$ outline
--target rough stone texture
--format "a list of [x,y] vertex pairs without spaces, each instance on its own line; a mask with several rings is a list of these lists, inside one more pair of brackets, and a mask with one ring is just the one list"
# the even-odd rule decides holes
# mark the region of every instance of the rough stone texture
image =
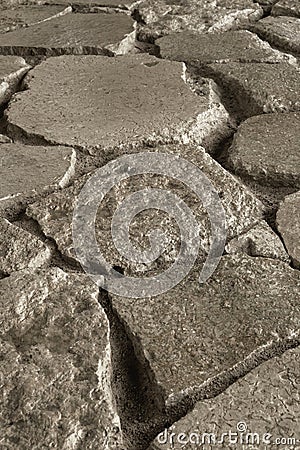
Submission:
[[299,69],[287,63],[275,64],[270,64],[262,63],[258,64],[246,63],[242,64],[236,63],[230,63],[226,64],[209,64],[209,75],[222,86],[225,103],[228,109],[232,112],[237,115],[241,121],[251,116],[267,113],[284,112],[291,112],[300,110],[300,74]]
[[38,55],[56,56],[63,54],[122,54],[128,52],[133,46],[135,38],[134,22],[130,17],[124,14],[68,14],[48,21],[40,23],[27,28],[0,35],[0,50],[1,54]]
[[[168,445],[165,441],[166,432],[159,436],[152,448],[156,450],[182,449],[180,442],[190,440],[196,444],[198,438],[200,443],[204,441],[208,449],[209,437],[203,433],[211,433],[216,439],[215,444],[211,441],[212,446],[216,445],[218,449],[236,449],[244,446],[256,450],[260,450],[265,447],[274,450],[279,448],[299,450],[300,446],[299,422],[300,418],[300,399],[299,395],[300,387],[300,348],[286,352],[281,356],[264,363],[230,387],[223,393],[214,399],[198,403],[193,411],[173,425],[168,431]],[[253,443],[247,443],[246,433],[258,433]],[[247,428],[244,435],[238,431],[237,424],[245,423]],[[294,438],[296,444],[284,445],[283,438]],[[189,443],[183,447],[188,450],[202,447]],[[232,431],[231,443],[229,436],[225,436],[223,443],[219,443],[223,433],[228,433]],[[277,437],[283,440],[281,445],[274,444]],[[172,446],[170,442],[171,432],[175,433]],[[263,442],[263,437],[268,434],[267,441]],[[190,433],[197,433],[197,437],[193,437]],[[180,433],[185,433],[178,439]]]
[[11,97],[16,91],[18,87],[20,82],[24,76],[28,71],[30,67],[23,58],[17,57],[8,57],[0,56],[0,107],[9,101]]
[[99,7],[109,7],[116,8],[127,9],[133,6],[138,0],[24,0],[31,4],[50,4],[69,6],[70,4],[75,8],[79,7],[83,7],[90,8],[94,6]]
[[0,144],[9,143],[13,142],[12,141],[10,138],[4,135],[0,134]]
[[276,218],[278,229],[283,239],[288,252],[291,257],[294,264],[297,268],[300,268],[300,192],[297,192],[289,196],[287,196],[280,206]]
[[1,272],[7,275],[16,271],[27,268],[34,270],[47,262],[50,257],[50,249],[36,237],[24,230],[14,225],[5,219],[0,218],[0,232],[1,236],[0,247],[0,272]]
[[229,162],[234,171],[244,179],[249,179],[258,183],[275,187],[283,187],[300,188],[300,154],[299,150],[300,124],[300,113],[289,113],[287,114],[270,114],[252,117],[241,124],[235,136],[231,147],[229,150]]
[[188,32],[174,33],[157,40],[156,43],[160,48],[160,53],[163,58],[180,61],[191,62],[198,62],[203,64],[233,62],[273,62],[282,61],[284,57],[280,53],[273,50],[267,43],[262,41],[255,35],[247,31],[229,31],[221,33],[196,33]]
[[45,21],[49,20],[59,15],[63,15],[72,12],[72,7],[63,8],[55,5],[51,6],[37,6],[20,6],[13,9],[8,9],[0,10],[0,33],[10,31],[20,27],[28,26]]
[[283,15],[291,16],[300,17],[300,6],[298,0],[281,0],[273,6],[272,11],[272,15],[277,16],[285,16]]
[[142,299],[128,299],[111,295],[113,307],[132,335],[140,352],[156,382],[160,387],[166,402],[170,403],[189,393],[185,390],[189,388],[196,390],[204,383],[214,377],[224,377],[228,371],[235,371],[239,364],[243,365],[246,358],[255,358],[255,353],[265,345],[292,337],[300,331],[299,289],[300,285],[300,274],[282,262],[264,258],[253,258],[241,255],[223,256],[216,271],[206,283],[200,284],[196,270],[177,286],[164,294],[153,298],[149,297]]
[[267,258],[278,259],[289,263],[289,257],[285,250],[284,246],[279,238],[268,225],[266,222],[262,221],[245,233],[231,240],[225,247],[225,251],[230,254],[240,252],[244,252],[251,256],[256,257],[260,256]]
[[268,41],[272,45],[285,51],[290,52],[296,55],[296,56],[300,55],[300,21],[298,18],[290,17],[266,17],[255,24],[250,28],[255,32],[262,38]]
[[[12,133],[18,133],[18,128],[32,136],[41,136],[49,142],[78,146],[87,149],[92,153],[105,155],[108,149],[125,150],[144,143],[153,145],[158,143],[189,142],[205,143],[206,140],[216,142],[231,133],[229,116],[220,102],[215,84],[208,80],[199,82],[198,95],[193,91],[185,77],[185,68],[181,63],[165,61],[148,55],[137,55],[124,58],[115,58],[88,56],[84,57],[65,57],[51,58],[35,68],[27,79],[28,90],[17,95],[7,111],[8,122]],[[51,98],[54,91],[55,97]]]
[[30,271],[20,271],[0,281],[1,307],[1,384],[3,392],[1,399],[1,431],[0,444],[2,448],[30,448],[34,450],[50,448],[95,449],[108,450],[121,447],[118,434],[119,420],[112,403],[110,382],[111,372],[108,320],[97,301],[98,289],[82,275],[68,275],[59,269],[53,268],[46,271],[40,271],[33,275]]
[[0,158],[1,162],[0,173],[0,209],[2,213],[11,209],[18,208],[26,201],[44,193],[66,186],[74,173],[76,155],[74,149],[63,147],[50,147],[28,146],[18,143],[0,144]]

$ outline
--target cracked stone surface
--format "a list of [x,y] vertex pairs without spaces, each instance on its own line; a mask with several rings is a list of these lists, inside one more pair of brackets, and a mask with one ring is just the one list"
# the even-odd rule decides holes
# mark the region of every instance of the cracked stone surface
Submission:
[[300,19],[293,17],[266,17],[255,24],[250,28],[255,32],[262,38],[268,41],[270,44],[287,52],[291,52],[297,56],[300,55]]
[[1,305],[1,385],[3,392],[1,403],[1,432],[0,443],[2,448],[30,448],[36,450],[42,448],[94,448],[103,449],[121,448],[118,435],[119,419],[113,406],[110,379],[111,371],[108,321],[97,300],[98,291],[97,286],[87,281],[84,276],[67,274],[57,268],[53,268],[33,274],[29,271],[20,271],[0,281]]
[[[13,134],[18,134],[18,129],[30,136],[41,136],[49,142],[80,147],[94,154],[102,154],[104,158],[107,151],[132,148],[143,143],[152,145],[160,143],[177,142],[193,142],[202,143],[206,140],[218,141],[230,133],[229,129],[231,122],[227,112],[221,103],[214,83],[208,80],[199,83],[198,95],[193,91],[185,80],[185,69],[181,63],[165,61],[146,55],[137,55],[124,58],[94,57],[96,56],[51,58],[35,68],[26,80],[28,90],[17,95],[11,103],[7,112],[9,127]],[[48,101],[53,92],[56,97]]]
[[23,58],[14,56],[10,57],[5,57],[0,55],[0,107],[4,104],[9,101],[11,97],[16,91],[21,81],[24,76],[28,71],[30,67]]
[[[25,205],[28,200],[67,185],[74,173],[76,157],[75,151],[71,148],[63,147],[54,147],[28,146],[18,143],[0,144],[0,158],[1,162],[0,171],[0,205],[1,215]],[[14,170],[14,176],[11,175]]]
[[[241,423],[246,425],[246,433],[258,433],[251,446],[252,450],[260,450],[265,445],[272,449],[278,448],[274,441],[279,437],[294,438],[299,443],[300,439],[298,424],[300,419],[300,400],[299,396],[300,384],[300,352],[298,348],[287,352],[282,356],[266,362],[238,381],[213,400],[208,400],[198,403],[193,411],[177,422],[168,430],[159,435],[155,443],[150,449],[155,450],[181,449],[184,442],[188,442],[190,433],[192,442],[183,445],[186,450],[196,449],[197,438],[200,442],[208,443],[210,438],[203,433],[213,434],[216,440],[217,447],[221,449],[237,449],[236,443],[246,438],[242,434],[242,427]],[[287,446],[291,449],[298,450],[300,445]],[[228,433],[232,431],[231,443]],[[227,433],[223,438],[223,444],[221,440],[223,433]],[[264,434],[266,438],[265,444],[263,441]],[[170,433],[175,433],[172,439]]]
[[[63,54],[123,54],[130,50],[133,46],[135,38],[134,22],[130,17],[124,14],[68,14],[48,21],[40,23],[27,28],[0,35],[0,53],[5,54],[38,55],[55,56]],[[55,34],[52,32],[55,28]]]
[[300,17],[300,6],[298,1],[296,0],[281,0],[275,4],[272,9],[272,15],[277,16],[285,16],[283,15],[291,16]]
[[13,272],[27,268],[33,270],[45,264],[50,259],[50,249],[41,241],[33,235],[6,220],[7,219],[0,218],[0,232],[1,236],[0,247],[0,272],[1,272],[7,275]]
[[294,264],[297,268],[300,268],[300,193],[299,191],[286,197],[280,206],[276,218],[277,226],[280,233],[282,237],[288,252],[291,257]]

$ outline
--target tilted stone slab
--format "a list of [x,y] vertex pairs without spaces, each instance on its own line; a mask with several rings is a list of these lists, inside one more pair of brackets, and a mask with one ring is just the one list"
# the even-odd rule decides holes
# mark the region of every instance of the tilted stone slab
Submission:
[[300,155],[299,151],[300,123],[300,113],[290,113],[286,114],[268,114],[260,116],[251,117],[240,125],[229,150],[229,161],[235,173],[239,174],[243,178],[265,185],[276,187],[282,187],[300,188]]
[[277,226],[288,252],[291,257],[294,264],[297,268],[300,268],[300,192],[297,192],[286,197],[280,206],[276,218]]
[[2,54],[25,55],[39,55],[54,56],[66,54],[123,54],[133,48],[135,37],[134,21],[128,15],[122,14],[68,14],[48,21],[40,23],[27,28],[0,35],[0,51]]
[[211,144],[218,141],[231,133],[229,126],[231,123],[227,112],[221,104],[215,84],[209,80],[199,82],[198,96],[188,82],[185,67],[181,63],[165,61],[148,55],[137,55],[114,58],[89,56],[81,57],[68,56],[49,59],[35,68],[26,80],[28,90],[16,97],[10,106],[7,115],[11,132],[18,134],[19,129],[31,136],[41,136],[49,142],[79,146],[105,158],[108,150],[121,148],[125,151],[143,143],[152,145],[160,143],[187,142],[203,143],[208,140]]
[[262,38],[266,40],[271,44],[287,52],[291,52],[296,55],[300,55],[300,19],[293,17],[273,17],[269,16],[259,21],[250,28],[255,32]]
[[0,107],[9,101],[11,97],[17,90],[21,80],[28,71],[30,67],[23,58],[13,56],[9,57],[0,56]]
[[[182,444],[186,450],[204,447],[211,445],[221,449],[234,449],[245,446],[255,450],[261,450],[265,446],[274,449],[280,447],[299,450],[300,436],[298,424],[300,419],[300,400],[299,396],[300,384],[300,349],[296,348],[264,363],[231,386],[226,391],[215,398],[198,403],[192,412],[188,414],[167,430],[163,431],[157,438],[151,449],[156,450],[183,449]],[[276,445],[276,438],[281,444]]]
[[275,4],[272,9],[272,15],[277,16],[285,16],[283,15],[291,16],[300,17],[300,6],[298,1],[296,0],[281,0]]
[[97,301],[98,288],[83,275],[68,275],[59,269],[53,268],[46,271],[40,271],[34,274],[30,271],[20,271],[0,281],[1,309],[1,329],[0,342],[2,359],[1,368],[1,383],[3,394],[1,398],[1,432],[0,443],[2,448],[30,448],[34,450],[45,448],[83,448],[107,450],[122,447],[120,440],[120,422],[112,403],[109,324],[104,312]]
[[162,295],[138,299],[120,297],[110,294],[114,311],[124,324],[134,343],[136,352],[156,384],[161,390],[161,396],[168,405],[172,405],[186,396],[192,396],[201,390],[201,395],[208,394],[213,387],[220,386],[249,366],[249,361],[255,364],[256,356],[274,344],[277,345],[299,336],[300,324],[299,292],[300,284],[300,273],[282,262],[260,257],[254,258],[241,255],[223,257],[216,271],[204,284],[199,284],[198,279],[200,268],[196,267],[188,277],[174,288]]
[[50,249],[41,241],[37,237],[26,231],[14,225],[5,219],[0,218],[0,233],[1,237],[0,246],[0,271],[6,275],[19,270],[27,268],[34,270],[47,262],[50,257]]

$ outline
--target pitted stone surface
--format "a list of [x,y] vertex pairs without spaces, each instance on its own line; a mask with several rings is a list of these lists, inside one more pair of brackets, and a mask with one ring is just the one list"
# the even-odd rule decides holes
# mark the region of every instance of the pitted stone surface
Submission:
[[274,5],[272,9],[272,15],[277,16],[285,16],[283,15],[291,16],[300,17],[300,5],[298,1],[299,0],[279,0],[279,2]]
[[53,268],[46,271],[39,271],[33,274],[29,271],[20,271],[0,281],[1,307],[1,331],[0,342],[2,359],[1,368],[1,385],[3,393],[1,400],[1,431],[0,444],[2,448],[29,448],[35,450],[43,448],[79,448],[108,450],[122,447],[118,435],[119,419],[113,407],[110,381],[111,373],[110,350],[108,321],[97,300],[98,288],[83,275],[68,275],[59,269]]
[[50,147],[28,146],[18,143],[0,144],[0,158],[1,162],[0,173],[0,208],[2,212],[11,208],[17,207],[28,199],[67,185],[74,173],[76,155],[74,149],[63,147]]
[[260,257],[254,258],[241,255],[223,256],[216,271],[203,285],[198,282],[199,274],[196,269],[182,282],[163,295],[141,299],[129,299],[111,295],[113,307],[136,341],[158,385],[161,389],[166,402],[178,399],[187,388],[196,388],[214,377],[224,376],[229,371],[235,370],[238,364],[242,365],[249,356],[255,359],[255,352],[267,344],[289,338],[300,332],[300,316],[299,301],[300,273],[282,262]]
[[287,196],[280,206],[279,211],[278,209],[276,220],[278,229],[283,239],[288,252],[291,257],[293,262],[296,267],[300,269],[300,192],[297,192],[288,196]]
[[105,152],[110,149],[128,149],[144,143],[153,145],[158,143],[189,142],[203,143],[207,140],[218,140],[230,133],[229,126],[230,122],[228,114],[219,99],[216,87],[211,80],[202,81],[199,85],[199,94],[196,94],[185,80],[185,68],[181,63],[165,61],[148,55],[138,55],[114,58],[90,56],[80,57],[68,56],[49,59],[35,68],[26,80],[28,89],[15,97],[7,112],[9,125],[13,133],[18,133],[19,129],[32,136],[37,135],[52,143],[82,147],[93,153],[105,156]]
[[23,58],[13,56],[9,57],[0,56],[0,107],[4,104],[9,101],[11,97],[16,91],[18,87],[20,82],[24,76],[28,71],[30,67]]
[[134,22],[128,15],[122,14],[68,14],[48,21],[40,23],[27,28],[0,35],[0,50],[1,54],[38,55],[55,56],[63,54],[121,54],[125,53],[132,48],[135,38]]
[[205,64],[214,63],[237,62],[273,62],[282,61],[283,57],[280,53],[273,50],[270,45],[259,39],[256,35],[246,31],[230,31],[221,33],[196,33],[188,32],[174,33],[157,40],[156,43],[160,48],[160,53],[163,58],[180,61],[191,62],[197,62]]
[[34,270],[47,262],[50,257],[50,249],[36,237],[24,230],[14,225],[5,219],[0,218],[0,233],[1,237],[0,246],[0,271],[6,275],[19,270],[27,268]]
[[242,177],[262,184],[277,187],[283,187],[300,188],[300,156],[299,147],[300,113],[291,113],[287,114],[268,114],[261,116],[257,116],[250,118],[241,124],[235,136],[231,147],[229,150],[229,158],[230,164],[235,172]]
[[[201,443],[203,438],[204,448],[209,444],[209,435],[204,436],[204,433],[212,434],[215,439],[211,444],[216,445],[218,449],[235,449],[240,448],[234,443],[242,441],[240,449],[244,441],[246,448],[246,433],[258,433],[251,444],[251,450],[261,450],[265,445],[273,450],[278,449],[278,445],[274,444],[276,439],[295,438],[295,445],[291,444],[286,447],[283,443],[281,447],[295,450],[299,450],[300,436],[298,424],[300,420],[300,350],[298,349],[288,351],[281,356],[267,361],[230,387],[216,398],[198,403],[192,412],[177,422],[168,430],[159,435],[151,449],[156,450],[183,449],[182,445],[191,438],[191,442],[184,445],[184,449],[191,450],[202,447]],[[170,433],[175,433],[172,446],[170,440]],[[243,423],[247,428],[243,437],[242,432]],[[231,443],[228,434],[232,430]],[[221,440],[223,433],[227,433],[223,438],[223,444]],[[184,434],[177,440],[180,433]],[[198,441],[200,446],[194,446]],[[265,435],[266,441],[262,442]]]
[[293,17],[266,17],[255,24],[250,28],[255,32],[262,38],[266,40],[271,44],[287,52],[291,52],[296,55],[300,55],[300,19]]

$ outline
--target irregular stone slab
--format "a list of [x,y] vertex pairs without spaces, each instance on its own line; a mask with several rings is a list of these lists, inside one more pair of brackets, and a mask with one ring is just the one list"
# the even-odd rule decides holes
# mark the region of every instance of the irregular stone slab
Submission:
[[45,21],[52,19],[55,17],[63,15],[72,12],[72,7],[63,8],[59,6],[55,5],[51,6],[37,6],[21,6],[11,9],[0,10],[0,33],[10,31],[20,27],[28,26]]
[[132,337],[138,355],[154,381],[161,390],[161,396],[168,405],[173,404],[185,396],[195,395],[201,388],[202,395],[214,386],[220,385],[256,361],[256,356],[272,344],[283,342],[299,335],[300,327],[299,295],[300,281],[300,273],[282,262],[260,257],[252,258],[246,255],[234,255],[223,257],[216,271],[203,285],[198,280],[200,269],[196,266],[193,272],[174,288],[159,296],[140,299],[123,298],[110,294],[114,310]]
[[68,275],[59,269],[53,268],[33,274],[29,271],[21,271],[14,274],[0,282],[1,303],[1,384],[3,392],[1,399],[1,448],[30,448],[36,450],[42,447],[103,449],[120,448],[120,422],[112,403],[110,349],[108,320],[98,301],[98,287],[82,275]]
[[[49,59],[35,68],[27,79],[28,91],[16,97],[7,111],[10,131],[17,134],[21,128],[28,136],[40,135],[49,142],[80,146],[91,153],[105,156],[105,152],[114,149],[120,153],[120,149],[127,150],[141,144],[153,145],[160,143],[187,142],[205,143],[209,147],[231,133],[231,121],[218,96],[218,90],[214,83],[208,80],[201,80],[198,85],[190,85],[187,79],[185,68],[181,63],[165,61],[148,55],[138,55],[121,58],[95,57],[61,57]],[[56,95],[52,102],[47,101],[54,91]],[[194,93],[197,88],[200,95]]]
[[255,32],[262,38],[268,41],[272,45],[284,50],[284,51],[291,52],[296,55],[300,55],[300,21],[298,18],[290,17],[271,17],[271,16],[263,19],[258,22],[250,28]]
[[272,11],[272,15],[277,16],[285,16],[283,15],[291,16],[300,17],[300,6],[298,1],[296,0],[280,0],[273,6]]
[[76,153],[73,149],[65,147],[52,147],[28,146],[18,143],[0,144],[0,158],[1,162],[0,173],[0,209],[2,214],[14,208],[18,209],[28,201],[43,193],[46,194],[58,188],[66,186],[73,175],[75,170]]
[[287,63],[275,64],[270,64],[262,63],[258,64],[246,63],[242,64],[236,63],[229,63],[227,64],[210,64],[206,71],[208,75],[214,78],[214,80],[222,86],[225,103],[232,113],[238,116],[239,120],[244,120],[248,117],[265,113],[286,112],[291,112],[300,110],[300,74],[299,69]]
[[[156,228],[162,229],[167,235],[165,250],[159,258],[149,264],[133,263],[118,253],[112,240],[111,231],[112,218],[117,208],[134,192],[148,188],[170,191],[182,198],[192,211],[198,224],[200,247],[200,257],[205,257],[210,247],[211,235],[210,221],[201,199],[194,193],[180,182],[168,177],[152,176],[148,174],[129,178],[118,184],[99,206],[96,222],[96,234],[101,252],[112,266],[118,266],[124,269],[126,273],[132,273],[139,274],[147,272],[160,271],[164,267],[169,266],[177,256],[180,245],[180,234],[175,221],[165,213],[158,210],[146,211],[135,217],[131,224],[131,237],[134,244],[139,248],[149,246],[148,232]],[[196,165],[209,179],[219,194],[226,216],[227,238],[230,239],[242,233],[259,221],[262,216],[262,205],[255,197],[228,172],[212,159],[201,147],[183,146],[161,146],[154,151],[178,155]],[[72,236],[72,223],[74,206],[83,185],[89,176],[75,183],[70,187],[37,202],[29,207],[27,211],[28,215],[38,221],[44,233],[55,240],[60,251],[65,255],[72,258],[76,258]],[[145,151],[145,149],[137,149],[136,151]]]
[[14,225],[5,219],[0,218],[0,233],[1,237],[0,246],[0,271],[6,275],[19,270],[27,268],[34,270],[47,262],[50,257],[50,249],[45,244],[32,234]]
[[[231,386],[223,393],[215,398],[198,403],[193,411],[158,436],[152,449],[157,450],[182,449],[185,442],[184,449],[189,450],[195,449],[203,443],[205,447],[209,444],[216,445],[221,449],[234,449],[238,448],[237,444],[249,446],[254,450],[259,450],[265,446],[276,449],[275,440],[279,438],[283,448],[299,450],[300,437],[298,425],[300,418],[300,400],[299,396],[300,382],[300,349],[296,348],[264,363]],[[232,430],[231,439],[228,434]]]
[[38,55],[55,56],[65,54],[123,54],[132,48],[135,38],[134,22],[128,15],[122,14],[69,14],[27,28],[0,35],[0,50],[1,54]]
[[239,174],[242,178],[257,182],[261,184],[276,187],[283,187],[300,188],[300,158],[299,147],[300,113],[289,113],[287,114],[268,114],[250,118],[241,124],[235,136],[231,147],[229,150],[229,162],[235,173]]
[[276,218],[277,225],[280,233],[283,239],[288,252],[291,257],[294,264],[297,268],[300,268],[300,192],[297,192],[288,196],[287,196],[280,206]]
[[23,58],[17,57],[8,57],[0,56],[0,106],[8,102],[13,94],[17,91],[20,82],[24,76],[28,71],[30,67]]
[[82,8],[87,7],[85,8],[100,7],[107,7],[125,9],[129,9],[137,3],[137,0],[24,0],[32,4],[51,4],[69,6],[70,4],[75,8]]
[[187,62],[198,62],[203,64],[216,63],[239,62],[275,62],[284,60],[282,54],[273,50],[268,43],[262,41],[255,35],[247,31],[230,31],[222,33],[196,33],[188,32],[174,33],[157,40],[156,43],[160,48],[160,54],[163,58]]

